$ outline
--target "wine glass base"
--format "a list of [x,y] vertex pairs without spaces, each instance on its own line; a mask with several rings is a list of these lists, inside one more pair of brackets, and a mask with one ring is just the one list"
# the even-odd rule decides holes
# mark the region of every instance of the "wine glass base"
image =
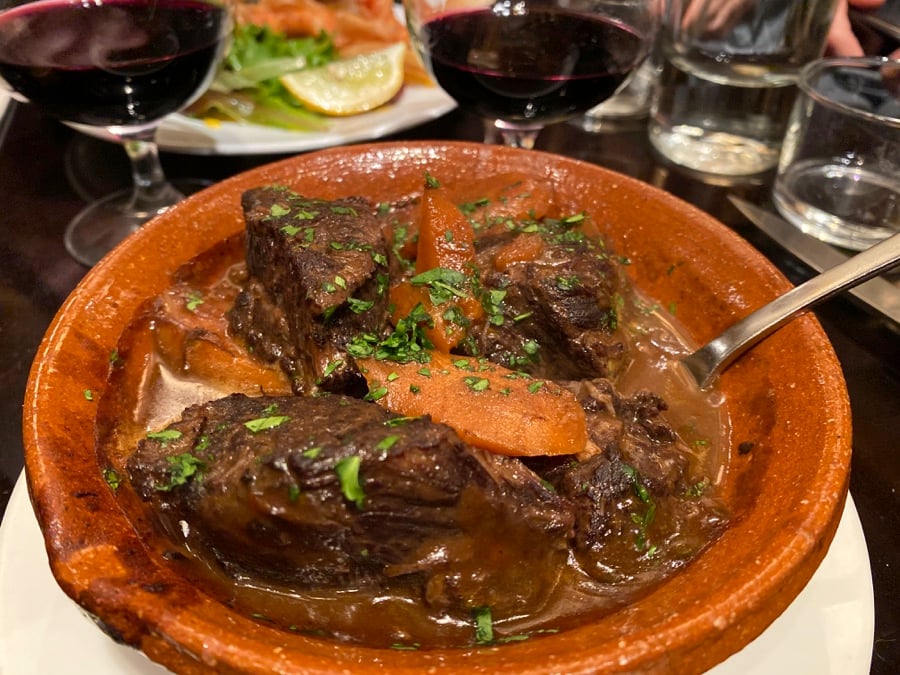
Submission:
[[118,191],[90,204],[84,209],[68,224],[64,237],[65,246],[70,255],[79,262],[89,267],[94,265],[123,240],[136,231],[146,222],[167,210],[184,196],[198,191],[210,185],[211,181],[196,179],[172,180],[172,198],[150,208],[136,208],[134,200],[134,191],[130,188]]

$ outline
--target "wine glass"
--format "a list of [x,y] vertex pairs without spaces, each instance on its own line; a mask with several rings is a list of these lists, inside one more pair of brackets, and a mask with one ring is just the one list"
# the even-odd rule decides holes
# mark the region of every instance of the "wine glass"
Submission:
[[64,242],[71,255],[85,265],[93,265],[122,239],[184,196],[165,179],[154,138],[162,118],[188,105],[208,87],[232,29],[231,11],[221,0],[0,0],[0,77],[11,88],[13,97],[36,105],[55,118],[78,125],[102,128],[123,145],[132,165],[133,187],[90,204],[67,225]]
[[580,115],[613,95],[648,55],[659,22],[660,0],[404,0],[408,27],[417,50],[438,84],[461,106],[485,118],[485,141],[492,142],[499,136],[506,145],[531,149],[542,127]]

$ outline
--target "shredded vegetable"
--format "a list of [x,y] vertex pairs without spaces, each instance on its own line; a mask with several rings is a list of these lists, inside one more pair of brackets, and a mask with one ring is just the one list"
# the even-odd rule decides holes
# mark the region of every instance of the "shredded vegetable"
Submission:
[[327,128],[327,122],[319,115],[306,109],[277,79],[287,73],[328,64],[337,58],[337,52],[330,36],[323,31],[316,37],[289,38],[269,28],[248,24],[239,24],[235,29],[232,43],[208,91],[188,109],[187,113],[197,117],[233,121],[243,121],[304,131],[315,131]]

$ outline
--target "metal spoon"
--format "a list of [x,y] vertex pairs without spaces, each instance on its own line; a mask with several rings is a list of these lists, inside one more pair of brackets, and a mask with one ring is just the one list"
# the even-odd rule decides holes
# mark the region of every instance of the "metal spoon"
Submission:
[[889,269],[900,262],[900,232],[852,257],[846,261],[812,278],[763,306],[727,329],[716,338],[681,360],[701,388],[708,387],[723,370],[748,349],[809,307],[857,285]]

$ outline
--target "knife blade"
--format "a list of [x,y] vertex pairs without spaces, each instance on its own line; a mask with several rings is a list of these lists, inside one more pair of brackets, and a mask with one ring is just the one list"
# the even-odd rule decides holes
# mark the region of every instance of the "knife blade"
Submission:
[[[816,271],[821,272],[847,260],[848,256],[839,250],[804,233],[778,215],[735,196],[731,195],[729,199],[748,220],[803,262]],[[853,295],[895,322],[900,324],[900,287],[881,277],[876,277],[848,291]]]

